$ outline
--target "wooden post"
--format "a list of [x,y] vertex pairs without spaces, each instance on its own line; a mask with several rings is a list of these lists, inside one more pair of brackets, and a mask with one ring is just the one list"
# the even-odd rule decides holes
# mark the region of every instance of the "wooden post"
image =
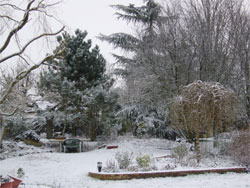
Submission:
[[47,139],[51,139],[53,136],[53,117],[48,117],[50,118],[46,118],[46,129]]

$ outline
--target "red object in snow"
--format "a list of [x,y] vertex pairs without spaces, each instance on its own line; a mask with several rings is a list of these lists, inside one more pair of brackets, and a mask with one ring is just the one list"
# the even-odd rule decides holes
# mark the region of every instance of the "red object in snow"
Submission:
[[18,187],[22,181],[22,180],[19,179],[12,176],[9,176],[11,180],[11,181],[3,183],[1,183],[0,188],[18,188]]
[[0,188],[13,188],[13,181],[8,182],[2,183],[1,184]]
[[13,183],[13,188],[18,188],[18,187],[22,181],[22,180],[19,179],[15,177],[11,176],[9,176],[10,178],[14,180]]
[[107,149],[115,149],[119,147],[116,145],[112,146],[107,146]]
[[68,138],[64,136],[59,136],[55,138],[56,140],[63,141]]

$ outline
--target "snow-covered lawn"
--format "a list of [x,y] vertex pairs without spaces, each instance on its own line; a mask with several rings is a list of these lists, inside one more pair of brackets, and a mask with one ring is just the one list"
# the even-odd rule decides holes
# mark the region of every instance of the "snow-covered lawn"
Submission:
[[[169,155],[169,148],[173,145],[178,143],[165,140],[157,139],[142,140],[129,138],[121,138],[109,144],[118,144],[118,149],[109,150],[104,148],[82,153],[46,153],[30,154],[22,156],[9,158],[0,161],[0,174],[5,175],[16,175],[17,169],[22,168],[25,173],[24,177],[22,178],[26,188],[49,188],[47,187],[60,188],[108,188],[144,188],[148,187],[163,188],[169,187],[173,188],[177,187],[194,188],[216,188],[220,187],[227,188],[231,187],[234,188],[250,188],[250,174],[243,174],[229,173],[221,175],[219,174],[192,175],[184,177],[153,178],[147,179],[141,179],[117,181],[103,181],[89,177],[88,176],[88,171],[97,172],[96,164],[99,160],[105,165],[106,161],[114,158],[115,154],[119,151],[121,152],[125,151],[132,152],[136,156],[140,154],[148,154],[152,157],[164,156]],[[232,167],[234,164],[230,160],[213,158],[212,160],[205,159],[198,168],[213,167]],[[156,161],[158,169],[161,170],[160,167],[166,165],[172,161],[166,158],[163,158]],[[176,169],[190,168],[189,166],[183,167],[177,165]]]

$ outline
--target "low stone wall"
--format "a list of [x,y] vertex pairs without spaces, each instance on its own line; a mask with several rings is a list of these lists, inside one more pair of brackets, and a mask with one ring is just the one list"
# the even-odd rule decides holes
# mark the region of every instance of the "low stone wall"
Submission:
[[88,176],[102,180],[121,180],[138,179],[147,178],[166,177],[174,177],[192,175],[196,174],[196,175],[200,174],[211,173],[217,173],[221,174],[229,172],[240,173],[245,173],[247,172],[246,168],[227,168],[223,169],[216,169],[190,170],[174,171],[154,172],[148,172],[128,173],[101,173],[89,172]]

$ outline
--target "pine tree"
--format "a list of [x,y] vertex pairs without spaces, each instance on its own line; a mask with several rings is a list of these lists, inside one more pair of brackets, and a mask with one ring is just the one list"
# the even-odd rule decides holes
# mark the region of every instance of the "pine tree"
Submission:
[[120,56],[116,54],[113,54],[117,62],[117,63],[121,64],[126,67],[124,72],[118,71],[120,73],[127,75],[132,65],[133,68],[135,63],[139,64],[138,57],[139,56],[138,51],[142,51],[145,49],[145,45],[149,45],[152,41],[152,39],[155,33],[156,29],[155,27],[157,22],[162,18],[160,14],[161,12],[161,6],[153,0],[145,0],[145,5],[137,7],[133,4],[129,4],[128,6],[122,5],[111,5],[115,9],[119,11],[115,14],[119,20],[120,19],[127,21],[129,23],[140,24],[142,29],[139,31],[142,33],[142,37],[138,36],[134,36],[130,34],[126,33],[114,33],[110,35],[105,35],[101,34],[99,37],[100,40],[105,41],[111,44],[116,48],[119,48],[125,51],[134,53],[134,57],[132,59],[124,56]]
[[[158,30],[158,23],[164,18],[162,15],[162,7],[155,0],[145,0],[143,6],[135,6],[134,4],[124,5],[113,5],[112,7],[117,10],[116,14],[117,18],[136,25],[138,29],[137,35],[134,35],[126,33],[114,33],[108,36],[101,34],[99,37],[100,40],[107,42],[117,48],[127,52],[125,56],[114,54],[113,55],[119,68],[115,70],[115,73],[123,77],[126,83],[126,97],[123,102],[125,103],[124,110],[129,109],[133,106],[136,106],[136,109],[142,109],[137,112],[143,112],[143,116],[147,116],[146,111],[158,111],[158,107],[163,104],[161,99],[160,105],[157,104],[158,100],[164,97],[155,89],[159,85],[158,81],[152,84],[155,78],[157,73],[154,72],[155,67],[157,61],[155,51],[155,40]],[[131,122],[126,115],[127,122]],[[138,117],[142,114],[138,113]]]
[[[98,103],[97,99],[100,92],[108,93],[111,86],[112,86],[113,82],[105,72],[106,61],[100,53],[98,46],[92,48],[92,44],[91,40],[86,40],[87,32],[83,32],[79,30],[76,30],[73,36],[65,32],[63,35],[58,37],[59,46],[64,46],[66,52],[60,57],[51,62],[48,70],[43,72],[41,76],[40,87],[45,91],[50,91],[53,95],[53,99],[56,104],[53,110],[58,111],[63,111],[65,114],[65,119],[64,126],[67,125],[67,115],[74,116],[72,123],[71,121],[72,129],[72,134],[76,136],[76,127],[81,124],[85,129],[85,134],[89,132],[88,130],[96,124],[96,119],[100,112],[97,109]],[[92,139],[94,140],[97,134],[95,133]],[[86,126],[83,126],[84,122]],[[95,132],[98,130],[94,129]],[[64,130],[66,130],[65,126]]]

